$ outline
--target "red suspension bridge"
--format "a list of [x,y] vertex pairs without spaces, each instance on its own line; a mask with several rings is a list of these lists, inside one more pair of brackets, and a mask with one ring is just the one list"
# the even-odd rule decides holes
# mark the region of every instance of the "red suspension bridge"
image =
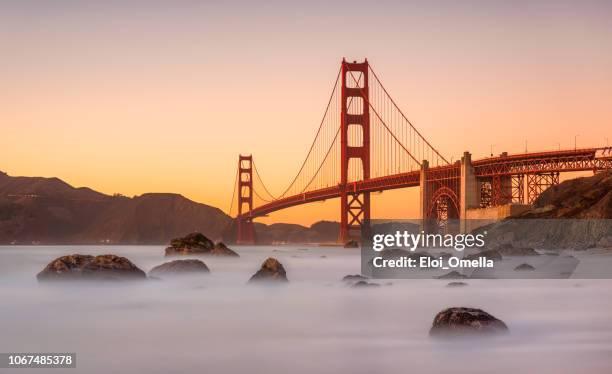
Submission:
[[559,174],[563,172],[586,171],[597,172],[612,168],[612,148],[593,148],[517,154],[508,154],[472,161],[469,153],[465,152],[461,160],[451,163],[413,126],[389,94],[367,61],[350,63],[343,60],[321,121],[309,151],[293,179],[281,194],[273,195],[262,181],[252,156],[240,156],[230,215],[237,204],[237,243],[250,244],[255,242],[253,219],[290,207],[340,197],[340,225],[339,242],[345,242],[370,221],[370,193],[399,188],[420,187],[420,212],[422,218],[442,220],[453,218],[465,218],[469,209],[490,207],[513,203],[532,203],[543,190],[559,182]]

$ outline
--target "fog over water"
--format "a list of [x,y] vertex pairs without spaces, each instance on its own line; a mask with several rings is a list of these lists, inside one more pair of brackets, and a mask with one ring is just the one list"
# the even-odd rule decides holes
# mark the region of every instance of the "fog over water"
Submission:
[[[612,373],[612,280],[467,280],[468,287],[446,288],[447,280],[392,280],[392,286],[383,280],[375,280],[381,288],[352,289],[340,281],[344,275],[360,273],[359,250],[325,247],[235,247],[241,258],[202,258],[212,272],[208,275],[190,276],[172,280],[154,280],[116,284],[55,285],[39,284],[35,276],[51,259],[68,254],[115,254],[127,257],[145,272],[166,261],[162,246],[49,246],[27,247],[0,247],[0,352],[77,352],[77,369],[52,369],[53,373],[291,373],[476,373]],[[443,341],[431,339],[428,332],[435,314],[448,306],[479,307],[507,323],[511,333],[505,336],[477,340]],[[277,257],[285,266],[290,283],[280,287],[247,286],[246,282],[266,258]],[[0,372],[41,373],[46,369],[0,369]]]

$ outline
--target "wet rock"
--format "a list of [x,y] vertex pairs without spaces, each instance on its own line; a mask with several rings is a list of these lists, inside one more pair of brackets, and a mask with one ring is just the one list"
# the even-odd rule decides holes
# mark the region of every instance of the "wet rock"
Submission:
[[376,283],[369,283],[363,280],[362,280],[353,284],[351,287],[356,288],[367,288],[376,287],[380,287],[380,285]]
[[457,271],[452,271],[448,273],[434,278],[441,279],[466,279],[469,277],[465,275],[460,273]]
[[250,283],[257,282],[265,282],[284,283],[289,281],[286,276],[286,272],[283,266],[277,259],[273,258],[267,258],[264,262],[259,270],[251,277],[249,281]]
[[460,287],[467,286],[468,284],[464,282],[456,281],[458,282],[451,282],[446,285],[448,287]]
[[349,240],[344,244],[344,248],[359,248],[359,243],[357,241],[353,240]]
[[535,269],[534,267],[528,264],[524,263],[514,268],[515,271],[534,271]]
[[168,262],[155,267],[149,271],[149,277],[158,277],[182,275],[198,273],[209,273],[210,271],[204,262],[194,259],[188,259],[186,260],[177,260]]
[[146,279],[146,274],[126,258],[110,254],[97,256],[87,255],[75,254],[60,257],[49,263],[41,272],[37,274],[37,280],[42,281],[71,280],[142,280]]
[[170,246],[166,248],[165,252],[166,256],[181,255],[192,255],[207,254],[211,252],[215,245],[213,242],[201,233],[192,233],[182,238],[176,238],[171,241]]
[[220,242],[216,244],[201,233],[192,233],[182,238],[177,238],[172,240],[169,247],[166,248],[165,252],[166,256],[195,255],[231,256],[236,257],[240,257],[237,253],[227,247],[224,243]]
[[496,250],[486,250],[481,252],[472,254],[464,257],[463,259],[468,260],[477,260],[481,257],[495,261],[499,261],[502,260],[502,256],[500,252]]
[[443,337],[467,335],[488,335],[507,332],[508,329],[505,323],[484,311],[480,309],[460,307],[452,307],[439,312],[435,317],[429,333],[431,337]]
[[352,275],[347,275],[342,278],[342,281],[346,282],[350,282],[365,281],[369,279],[368,277],[359,274],[356,274]]
[[239,254],[229,248],[222,242],[218,242],[210,252],[210,255],[217,256],[239,257]]

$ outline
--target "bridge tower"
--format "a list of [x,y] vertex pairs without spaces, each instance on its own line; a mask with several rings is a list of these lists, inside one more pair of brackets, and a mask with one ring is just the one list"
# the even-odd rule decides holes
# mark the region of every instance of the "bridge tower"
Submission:
[[[343,244],[353,237],[360,236],[362,227],[370,226],[370,192],[358,193],[353,185],[349,184],[349,168],[351,160],[360,161],[363,180],[370,180],[370,122],[369,99],[369,67],[367,59],[361,63],[354,62],[350,63],[343,58],[341,72],[341,157],[341,178],[340,185],[341,211],[341,220],[339,240]],[[357,140],[362,140],[358,144]]]
[[[255,236],[253,218],[249,216],[253,208],[253,164],[252,155],[247,156],[239,155],[238,172],[238,207],[237,230],[237,244],[255,244]],[[245,211],[245,203],[247,210]]]

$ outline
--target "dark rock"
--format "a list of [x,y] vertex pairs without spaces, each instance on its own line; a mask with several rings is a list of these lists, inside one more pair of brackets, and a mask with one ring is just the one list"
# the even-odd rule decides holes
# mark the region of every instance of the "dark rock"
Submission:
[[375,287],[379,287],[380,285],[376,283],[369,283],[363,280],[362,280],[353,284],[351,287],[358,288],[366,288]]
[[344,244],[344,248],[359,248],[359,243],[357,241],[353,240],[349,240]]
[[166,248],[165,252],[166,256],[185,255],[201,255],[224,256],[240,257],[237,253],[227,247],[224,243],[220,242],[216,244],[201,233],[192,233],[182,238],[176,238],[171,241],[170,246]]
[[460,273],[457,271],[452,271],[448,273],[437,277],[435,278],[440,279],[466,279],[469,277],[465,275]]
[[165,250],[166,256],[181,255],[193,255],[206,254],[210,253],[215,246],[213,242],[201,233],[192,233],[182,238],[176,238],[171,241],[170,246]]
[[239,254],[229,248],[222,242],[218,242],[210,252],[210,255],[217,256],[239,257]]
[[149,277],[162,277],[168,275],[180,275],[198,273],[209,273],[209,269],[204,262],[194,259],[189,259],[185,260],[177,260],[165,263],[155,267],[149,271]]
[[279,261],[274,258],[267,258],[264,262],[259,270],[250,278],[249,282],[289,282],[286,276],[286,272],[283,266]]
[[484,311],[479,309],[460,307],[452,307],[439,312],[434,319],[430,332],[430,336],[437,337],[465,335],[487,335],[506,332],[509,330],[505,323]]
[[481,257],[495,261],[499,261],[502,260],[502,256],[499,251],[495,250],[486,250],[481,252],[472,254],[464,257],[463,259],[468,260],[477,260]]
[[342,278],[342,281],[346,282],[350,282],[363,281],[370,279],[369,278],[365,276],[359,274],[355,274],[353,275],[347,275]]
[[446,285],[448,287],[460,287],[467,286],[468,284],[464,282],[451,282]]
[[528,264],[524,263],[514,268],[515,271],[534,271],[535,269],[534,267]]
[[141,280],[146,279],[146,274],[126,258],[110,254],[96,256],[75,254],[60,257],[52,261],[36,276],[39,281],[70,280]]

